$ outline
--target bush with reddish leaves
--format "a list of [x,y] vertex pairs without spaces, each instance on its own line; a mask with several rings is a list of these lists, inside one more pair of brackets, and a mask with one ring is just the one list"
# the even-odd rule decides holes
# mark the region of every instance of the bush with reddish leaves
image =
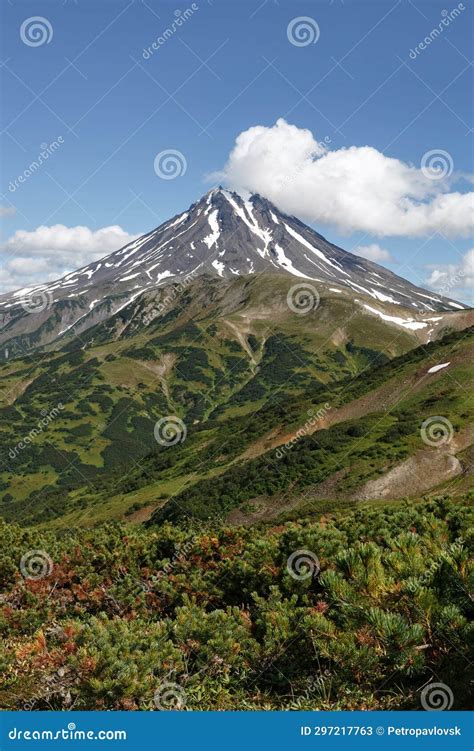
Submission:
[[[220,526],[180,528],[169,525],[146,529],[116,524],[55,534],[0,523],[0,708],[5,709],[270,709],[416,709],[420,707],[420,688],[430,679],[448,684],[454,695],[453,708],[464,708],[469,691],[465,662],[472,644],[472,509],[464,503],[441,499],[414,504],[399,504],[288,522],[275,527],[231,528]],[[52,564],[41,576],[27,576],[19,564],[28,551],[41,551]],[[319,563],[313,570],[291,568],[289,561],[300,551]]]

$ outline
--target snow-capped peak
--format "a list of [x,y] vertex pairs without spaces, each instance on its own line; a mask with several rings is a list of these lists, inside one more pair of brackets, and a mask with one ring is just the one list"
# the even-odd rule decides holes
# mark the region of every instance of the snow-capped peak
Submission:
[[293,216],[286,215],[262,196],[241,194],[219,186],[211,190],[186,210],[165,222],[160,226],[111,254],[54,282],[8,294],[0,298],[0,316],[9,314],[20,306],[25,298],[40,294],[52,303],[85,295],[88,302],[94,301],[90,314],[98,310],[103,299],[113,297],[123,303],[150,289],[206,274],[225,278],[262,273],[283,274],[324,284],[352,296],[364,296],[369,303],[408,307],[419,313],[444,310],[462,310],[464,306],[421,289],[372,262],[347,252],[333,244]]

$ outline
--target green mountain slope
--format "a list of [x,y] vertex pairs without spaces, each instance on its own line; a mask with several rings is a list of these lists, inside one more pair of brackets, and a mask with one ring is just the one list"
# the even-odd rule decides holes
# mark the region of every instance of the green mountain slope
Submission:
[[[328,388],[320,387],[285,405],[286,421],[252,446],[218,478],[213,477],[179,493],[154,514],[152,522],[184,520],[190,517],[207,518],[241,509],[241,514],[231,513],[230,518],[240,522],[270,518],[290,507],[296,507],[326,498],[348,500],[404,497],[429,491],[470,471],[468,451],[474,440],[472,425],[473,410],[472,391],[473,329],[445,337],[441,342],[422,347],[353,379],[342,381]],[[456,455],[465,453],[459,460]],[[447,362],[449,366],[438,368]]]
[[[423,326],[412,328],[382,319],[345,293],[334,293],[322,287],[319,307],[302,317],[287,305],[288,279],[272,275],[228,281],[201,278],[198,285],[146,294],[114,316],[54,350],[47,349],[23,359],[10,360],[0,367],[1,516],[24,524],[77,525],[124,516],[140,520],[165,503],[157,518],[175,518],[177,503],[201,517],[231,511],[259,495],[281,494],[293,487],[292,475],[315,458],[304,453],[313,439],[306,435],[283,461],[276,459],[277,470],[264,469],[276,461],[271,455],[307,422],[316,420],[314,428],[327,427],[315,469],[297,481],[297,487],[319,484],[347,466],[345,456],[365,434],[363,450],[376,452],[379,441],[395,426],[397,414],[376,416],[386,410],[382,399],[372,397],[385,382],[391,395],[397,392],[391,381],[403,382],[403,368],[416,370],[416,363],[446,358],[450,346],[459,348],[459,361],[432,377],[435,399],[438,379],[453,378],[467,381],[461,360],[469,338],[463,332],[439,344],[426,341],[467,325],[470,311],[418,317]],[[417,442],[404,439],[385,448],[385,463],[362,456],[351,485],[347,477],[329,495],[343,499],[354,497],[366,481],[376,478],[416,451]],[[185,440],[169,447],[155,440],[155,425],[170,418],[184,421]],[[465,421],[461,396],[451,417],[461,431]],[[200,502],[187,494],[200,494],[207,480],[216,489]],[[231,485],[231,498],[216,501],[213,495],[221,493],[222,483]],[[259,483],[246,482],[245,471],[263,473]],[[448,402],[443,408],[449,418],[454,407]],[[389,317],[389,307],[380,305],[380,312]],[[409,316],[397,307],[397,319]],[[236,478],[243,486],[233,493]],[[166,309],[157,307],[167,295]]]

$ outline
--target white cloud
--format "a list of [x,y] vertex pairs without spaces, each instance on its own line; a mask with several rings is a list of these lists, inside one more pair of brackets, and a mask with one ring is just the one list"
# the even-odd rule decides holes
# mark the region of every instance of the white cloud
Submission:
[[371,261],[379,263],[386,262],[384,263],[395,262],[389,251],[381,247],[377,244],[374,243],[366,246],[361,245],[356,247],[353,251],[356,254]]
[[4,247],[7,252],[49,255],[61,254],[61,258],[81,259],[83,256],[87,257],[86,263],[94,259],[100,255],[104,255],[125,245],[136,237],[130,235],[117,225],[110,226],[94,231],[85,226],[68,227],[64,225],[59,224],[48,227],[41,226],[32,231],[18,230],[7,242]]
[[23,274],[31,273],[33,274],[49,270],[48,260],[46,258],[36,257],[17,257],[19,258],[14,258],[8,262],[9,272]]
[[472,300],[474,288],[474,248],[470,248],[462,258],[459,264],[442,264],[435,266],[430,266],[431,272],[430,277],[426,280],[426,284],[441,294],[450,297],[456,297],[458,296],[467,301]]
[[15,207],[11,206],[1,206],[0,204],[0,217],[13,216],[16,212],[16,211]]
[[0,249],[0,290],[4,292],[40,282],[52,280],[102,257],[120,248],[135,239],[139,235],[130,235],[118,225],[108,226],[95,231],[85,226],[69,227],[59,224],[51,226],[41,226],[32,231],[17,230]]
[[452,172],[452,163],[446,165],[446,177],[440,177],[440,172],[415,167],[395,158],[388,157],[371,146],[353,146],[332,151],[322,142],[318,142],[309,130],[299,128],[280,118],[273,127],[255,126],[239,134],[223,170],[214,176],[237,190],[247,190],[260,193],[271,200],[284,211],[295,214],[308,221],[332,225],[345,232],[362,231],[378,236],[419,236],[439,231],[447,235],[468,235],[474,228],[473,193],[449,192],[456,179]]

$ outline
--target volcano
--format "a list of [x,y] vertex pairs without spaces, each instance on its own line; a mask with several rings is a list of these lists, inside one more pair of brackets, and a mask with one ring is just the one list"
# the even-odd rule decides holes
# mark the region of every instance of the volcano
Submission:
[[[0,342],[8,352],[8,342],[20,338],[23,351],[54,341],[69,332],[82,331],[117,313],[142,295],[154,289],[207,275],[229,281],[238,277],[265,274],[284,275],[308,282],[337,294],[345,293],[366,301],[367,311],[397,319],[392,311],[405,308],[418,315],[466,309],[461,304],[418,287],[379,265],[337,247],[296,217],[287,215],[262,196],[254,194],[248,198],[220,187],[210,191],[185,211],[109,255],[55,281],[0,296]],[[41,328],[41,335],[34,334]]]

